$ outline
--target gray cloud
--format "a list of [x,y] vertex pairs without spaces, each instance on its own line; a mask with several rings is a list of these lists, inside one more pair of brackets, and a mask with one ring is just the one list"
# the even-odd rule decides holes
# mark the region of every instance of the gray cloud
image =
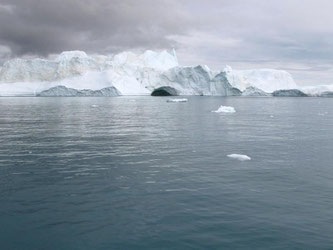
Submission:
[[67,50],[81,49],[91,53],[110,53],[130,49],[156,49],[176,47],[181,64],[206,64],[220,70],[226,63],[237,68],[271,67],[289,70],[302,83],[312,83],[319,78],[320,83],[333,82],[331,75],[333,67],[333,51],[330,46],[333,42],[333,18],[331,14],[333,4],[332,0],[264,0],[210,0],[204,1],[194,0],[55,0],[0,0],[0,54],[0,58],[29,55],[45,56]]
[[182,13],[176,1],[161,1],[99,0],[40,0],[1,0],[1,5],[6,7],[0,8],[0,41],[5,45],[9,46],[15,55],[33,54],[46,55],[59,52],[64,50],[81,49],[91,52],[109,52],[132,48],[148,47],[152,49],[166,47],[173,43],[166,38],[168,34],[181,34],[183,29],[178,22],[186,26],[186,14]]

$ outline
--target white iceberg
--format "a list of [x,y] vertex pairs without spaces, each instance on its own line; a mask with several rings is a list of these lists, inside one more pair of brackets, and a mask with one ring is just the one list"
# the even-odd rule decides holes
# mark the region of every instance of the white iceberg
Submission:
[[247,161],[252,159],[249,157],[250,156],[239,154],[230,154],[226,156],[233,159],[236,159],[242,161]]
[[168,99],[167,102],[174,103],[179,103],[188,102],[188,99],[184,98],[180,98],[176,99]]
[[235,113],[236,111],[234,107],[228,106],[221,106],[216,110],[211,112],[220,113]]
[[297,87],[290,74],[284,71],[272,70],[267,69],[242,71],[233,70],[229,67],[217,72],[211,70],[205,65],[186,67],[180,66],[174,50],[155,52],[149,50],[141,54],[126,51],[115,55],[88,55],[82,51],[72,51],[64,52],[53,59],[43,59],[39,58],[31,59],[13,59],[6,62],[0,68],[0,96],[13,96],[17,95],[36,96],[41,92],[57,86],[61,86],[78,90],[87,89],[95,91],[113,86],[119,95],[151,95],[160,90],[165,90],[165,95],[192,95],[237,96],[243,95],[241,91],[251,86],[258,88],[266,92],[272,92],[279,89],[293,89]]

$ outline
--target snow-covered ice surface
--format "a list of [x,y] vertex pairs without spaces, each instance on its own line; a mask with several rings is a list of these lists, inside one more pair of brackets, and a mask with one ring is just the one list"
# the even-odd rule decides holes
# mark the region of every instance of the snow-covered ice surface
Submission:
[[173,103],[177,103],[188,102],[188,99],[184,98],[180,98],[176,99],[168,99],[167,102]]
[[231,154],[227,155],[229,158],[236,159],[242,161],[247,161],[252,159],[249,157],[249,156],[241,154]]
[[226,106],[221,106],[216,110],[211,112],[220,113],[235,113],[236,111],[234,107]]

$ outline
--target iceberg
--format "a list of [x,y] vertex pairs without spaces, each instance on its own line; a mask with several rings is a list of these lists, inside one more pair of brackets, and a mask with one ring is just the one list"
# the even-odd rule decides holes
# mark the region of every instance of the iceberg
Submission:
[[[148,50],[141,54],[128,51],[113,55],[89,55],[82,51],[66,51],[53,58],[44,59],[40,58],[28,59],[17,58],[5,62],[0,69],[0,96],[30,96],[45,95],[50,92],[43,92],[61,86],[79,91],[85,89],[93,91],[100,91],[106,88],[114,88],[118,95],[150,95],[157,96],[164,95],[168,96],[191,95],[224,96],[265,96],[269,93],[283,89],[298,89],[296,84],[289,73],[284,71],[268,69],[242,70],[234,70],[229,66],[220,71],[213,71],[206,65],[180,67],[175,50],[169,51],[164,50],[159,52]],[[72,95],[71,90],[63,90],[59,89],[53,89],[53,93],[61,91],[67,95]],[[101,96],[111,96],[111,94],[102,93]]]
[[236,154],[230,154],[226,156],[233,159],[236,159],[242,161],[246,161],[251,160],[251,157],[247,156],[248,155]]
[[220,113],[234,113],[236,112],[234,108],[235,107],[225,106],[221,106],[216,110],[211,112]]

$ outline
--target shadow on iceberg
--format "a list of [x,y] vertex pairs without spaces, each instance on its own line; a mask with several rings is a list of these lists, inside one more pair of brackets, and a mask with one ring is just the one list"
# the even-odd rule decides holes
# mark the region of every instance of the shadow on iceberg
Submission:
[[154,90],[151,94],[151,96],[176,96],[178,95],[178,91],[174,88],[166,86],[162,86],[164,87],[160,87]]
[[98,90],[85,89],[81,90],[70,88],[64,87],[66,86],[58,85],[60,86],[53,87],[47,90],[41,92],[36,95],[39,97],[108,97],[119,96],[120,92],[114,87],[109,87]]
[[307,97],[308,95],[297,89],[288,89],[284,90],[277,90],[272,93],[273,96],[276,97]]

